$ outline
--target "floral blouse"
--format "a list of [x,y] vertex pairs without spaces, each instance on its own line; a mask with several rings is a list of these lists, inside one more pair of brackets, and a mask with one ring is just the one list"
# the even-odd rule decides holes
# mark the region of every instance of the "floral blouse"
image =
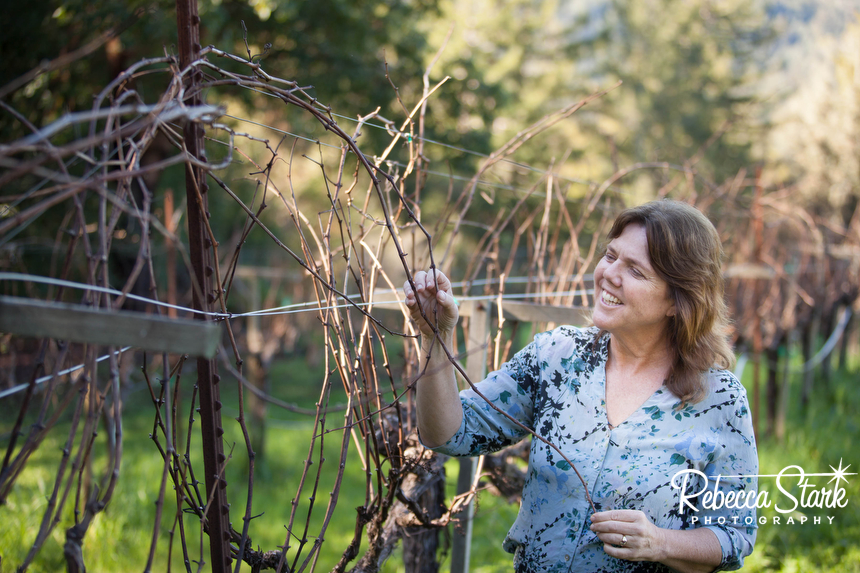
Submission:
[[[497,407],[562,450],[582,474],[598,510],[635,509],[643,511],[658,527],[676,529],[710,527],[719,539],[723,558],[718,570],[738,570],[752,550],[757,530],[755,509],[735,509],[744,503],[721,504],[719,493],[748,492],[757,489],[758,458],[745,390],[731,372],[713,369],[707,374],[711,389],[704,400],[680,408],[680,400],[663,386],[618,427],[609,428],[605,406],[605,370],[610,334],[593,343],[598,330],[564,326],[542,334],[476,387]],[[606,555],[603,544],[589,528],[591,510],[578,477],[567,462],[540,440],[532,439],[528,471],[519,513],[504,542],[505,551],[513,553],[516,572],[632,572],[671,571],[661,564],[625,561]],[[469,388],[460,393],[465,418],[455,436],[435,450],[453,456],[474,456],[495,452],[530,435],[486,403]],[[707,503],[706,487],[718,502]]]

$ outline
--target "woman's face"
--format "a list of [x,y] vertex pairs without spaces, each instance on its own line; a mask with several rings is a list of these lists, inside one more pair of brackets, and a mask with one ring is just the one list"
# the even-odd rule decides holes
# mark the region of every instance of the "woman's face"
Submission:
[[669,318],[675,314],[675,306],[667,283],[658,276],[651,265],[645,228],[638,224],[629,224],[623,230],[621,235],[611,241],[604,256],[599,262],[594,272],[595,288],[595,301],[593,320],[596,326],[615,335],[653,338],[664,334]]

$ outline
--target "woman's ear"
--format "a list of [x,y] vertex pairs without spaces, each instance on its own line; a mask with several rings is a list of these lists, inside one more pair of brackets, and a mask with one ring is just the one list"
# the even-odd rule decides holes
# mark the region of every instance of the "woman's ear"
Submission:
[[672,288],[671,299],[673,302],[671,307],[668,309],[667,314],[668,317],[673,317],[677,315],[677,310],[680,300],[676,290]]

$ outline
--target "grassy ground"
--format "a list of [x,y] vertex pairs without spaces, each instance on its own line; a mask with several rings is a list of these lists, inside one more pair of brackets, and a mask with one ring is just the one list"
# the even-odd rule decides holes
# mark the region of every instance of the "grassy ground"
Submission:
[[[112,503],[93,523],[84,545],[86,563],[91,571],[141,571],[147,558],[162,464],[149,437],[153,425],[147,391],[140,389],[128,395],[126,405],[124,455],[121,478]],[[860,468],[860,426],[855,414],[860,411],[860,392],[855,385],[860,370],[856,363],[849,372],[838,374],[828,388],[820,384],[807,410],[801,411],[796,383],[791,390],[788,431],[784,443],[759,437],[761,473],[777,473],[787,466],[800,465],[808,473],[829,472],[831,466],[852,464],[849,472]],[[800,525],[800,512],[792,513],[795,523],[787,526],[785,517],[771,508],[761,513],[769,522],[760,526],[756,551],[747,561],[744,571],[757,572],[860,572],[860,476],[850,476],[846,487],[848,505],[844,508],[806,510],[807,523]],[[258,466],[255,488],[255,513],[264,512],[251,526],[253,544],[267,550],[283,544],[291,502],[307,450],[312,424],[305,417],[274,411],[267,432],[266,459]],[[57,435],[36,453],[0,514],[0,571],[13,571],[29,550],[53,484],[61,438]],[[518,509],[488,494],[482,494],[478,501],[472,550],[472,569],[478,573],[510,571],[510,557],[501,550],[501,542]],[[364,503],[364,473],[357,459],[348,464],[335,515],[325,535],[325,543],[316,570],[329,571],[352,536],[356,507]],[[318,399],[318,389],[301,361],[279,363],[272,380],[274,394],[309,407]],[[237,443],[227,476],[234,519],[239,520],[247,492],[241,486],[248,469],[237,424],[227,424],[227,444]],[[319,492],[309,528],[310,537],[319,532],[323,512],[331,491],[341,433],[326,435],[327,468],[319,485]],[[63,570],[62,547],[64,529],[70,525],[71,508],[67,508],[63,519],[29,570],[35,572]],[[173,513],[167,512],[160,527],[157,557],[153,570],[164,571]],[[192,558],[200,558],[200,535],[188,519]],[[308,493],[304,493],[295,520],[302,524],[308,514]],[[388,573],[403,570],[397,554],[383,568]],[[762,478],[759,488],[778,494],[773,478]],[[447,465],[450,489],[456,481],[456,461]],[[8,432],[12,418],[3,410],[0,433]],[[829,477],[812,477],[809,482],[830,489]],[[235,415],[230,396],[225,396],[225,419]],[[173,564],[182,570],[179,545],[175,543]],[[330,419],[330,427],[340,425],[340,414]],[[812,524],[814,516],[823,516],[821,525]],[[444,560],[442,570],[448,571],[450,559]],[[781,517],[780,525],[772,522],[774,515]],[[103,459],[97,459],[94,468],[102,467]],[[791,502],[784,495],[775,501]],[[342,402],[336,394],[331,402]],[[831,525],[825,516],[834,517]]]
[[[776,474],[789,465],[800,465],[806,473],[825,473],[851,464],[848,472],[860,473],[860,420],[856,417],[860,409],[860,389],[857,385],[859,369],[856,361],[848,372],[837,373],[829,386],[818,380],[808,408],[803,410],[800,404],[799,376],[795,375],[789,396],[790,406],[785,440],[781,443],[773,439],[759,439],[760,474]],[[748,561],[745,571],[777,571],[787,573],[813,571],[860,572],[860,475],[847,476],[848,483],[842,482],[847,496],[847,505],[843,508],[801,508],[790,514],[780,514],[772,507],[759,513],[768,519],[768,524],[760,526],[756,550]],[[760,478],[759,491],[766,488],[774,497],[775,504],[786,509],[794,506],[790,498],[779,493],[774,478]],[[834,489],[830,476],[806,478],[818,488]],[[796,485],[798,478],[789,478],[782,481],[796,486],[789,490],[795,498],[800,499],[800,490]],[[794,518],[794,524],[786,524],[788,516]],[[818,526],[813,522],[816,516],[821,518]],[[802,516],[808,517],[804,524],[799,524]],[[780,517],[780,523],[774,524],[774,517]]]

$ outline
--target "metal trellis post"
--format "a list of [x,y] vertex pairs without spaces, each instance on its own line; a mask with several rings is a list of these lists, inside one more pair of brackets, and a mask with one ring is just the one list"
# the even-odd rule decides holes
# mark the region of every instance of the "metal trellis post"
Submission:
[[[203,456],[207,497],[211,502],[205,519],[210,541],[211,572],[226,573],[230,570],[231,558],[230,551],[231,529],[223,469],[225,461],[223,450],[220,395],[215,360],[200,357],[197,362]],[[190,257],[195,279],[200,288],[193,289],[193,308],[207,312],[216,298],[211,279],[212,269],[212,243],[207,233],[204,217],[208,217],[207,185],[204,170],[186,162],[186,186]],[[178,39],[181,69],[185,69],[200,56],[199,18],[196,0],[176,0]],[[199,123],[188,121],[184,127],[184,140],[188,154],[198,159],[203,159],[203,129]],[[201,73],[196,70],[186,76],[186,105],[200,105],[199,85]],[[198,314],[198,319],[207,320],[207,315]]]

